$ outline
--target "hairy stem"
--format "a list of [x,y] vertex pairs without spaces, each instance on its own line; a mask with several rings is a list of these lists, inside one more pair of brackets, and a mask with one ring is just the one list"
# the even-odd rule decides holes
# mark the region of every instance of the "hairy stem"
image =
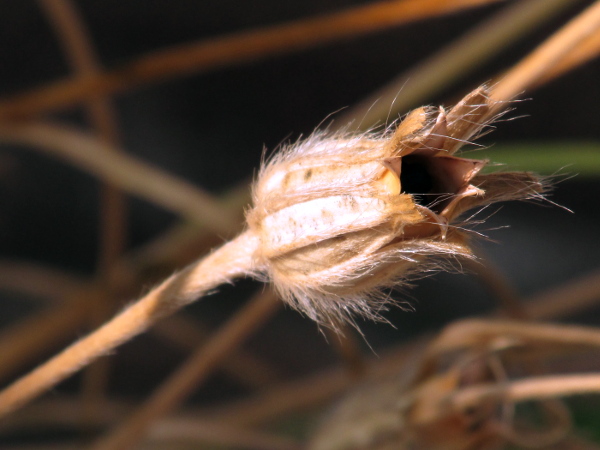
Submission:
[[49,361],[0,392],[0,416],[7,414],[56,384],[100,356],[106,354],[119,345],[145,330],[155,322],[194,301],[219,285],[250,273],[253,268],[253,253],[256,247],[256,238],[247,231],[211,254],[170,277],[96,331],[72,345]]
[[279,303],[277,297],[271,289],[257,295],[218,331],[214,334],[206,345],[201,345],[187,361],[157,389],[145,404],[106,437],[93,446],[93,450],[108,450],[129,449],[143,436],[150,424],[174,409],[192,392],[197,389],[200,383],[230,355],[232,350],[238,347],[249,334],[264,324],[267,319],[271,317]]

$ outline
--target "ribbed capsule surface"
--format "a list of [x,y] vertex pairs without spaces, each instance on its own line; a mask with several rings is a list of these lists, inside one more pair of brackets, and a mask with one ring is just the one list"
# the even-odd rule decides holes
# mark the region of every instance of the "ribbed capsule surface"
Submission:
[[456,157],[455,153],[463,144],[481,132],[490,119],[488,115],[491,105],[484,88],[478,88],[447,113],[443,108],[420,108],[407,115],[394,132],[377,136],[370,134],[355,136],[316,134],[303,142],[283,148],[261,170],[253,190],[254,207],[247,214],[248,227],[258,236],[260,244],[255,256],[257,264],[274,284],[284,299],[310,317],[321,322],[349,318],[354,312],[376,318],[377,311],[388,297],[382,289],[395,285],[412,274],[429,270],[433,267],[430,256],[455,257],[471,257],[464,233],[452,227],[452,221],[467,209],[496,201],[537,195],[543,187],[532,174],[516,173],[477,175],[487,162]]

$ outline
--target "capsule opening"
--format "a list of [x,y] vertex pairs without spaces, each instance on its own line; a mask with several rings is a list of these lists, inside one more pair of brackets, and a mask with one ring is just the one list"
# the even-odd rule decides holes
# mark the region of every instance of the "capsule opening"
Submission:
[[400,180],[402,192],[413,196],[415,202],[419,205],[429,207],[436,203],[440,195],[436,190],[438,184],[439,184],[431,172],[430,158],[422,155],[407,155],[402,158],[401,163],[401,167]]

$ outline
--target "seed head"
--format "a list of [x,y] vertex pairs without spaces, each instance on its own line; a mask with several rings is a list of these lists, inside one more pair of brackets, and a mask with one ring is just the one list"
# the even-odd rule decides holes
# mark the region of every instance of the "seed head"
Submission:
[[484,86],[468,95],[447,113],[443,108],[423,107],[410,112],[393,132],[348,136],[317,134],[300,143],[284,148],[262,167],[253,190],[254,207],[247,214],[248,225],[260,241],[255,257],[257,264],[273,283],[284,300],[308,316],[322,323],[351,318],[354,313],[378,319],[378,311],[388,302],[385,289],[405,282],[408,278],[430,270],[449,258],[472,257],[467,240],[467,233],[451,225],[468,209],[498,201],[537,196],[544,189],[538,178],[528,173],[512,173],[478,174],[488,161],[460,158],[454,154],[466,143],[480,135],[491,120],[490,113],[494,105]]

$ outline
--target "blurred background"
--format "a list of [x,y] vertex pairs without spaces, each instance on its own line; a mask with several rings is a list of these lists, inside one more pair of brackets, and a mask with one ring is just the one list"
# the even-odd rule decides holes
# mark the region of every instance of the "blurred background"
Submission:
[[[265,148],[267,154],[283,142],[293,141],[330,122],[408,69],[423,61],[514,2],[494,2],[489,5],[402,24],[258,58],[239,57],[234,62],[203,71],[192,71],[133,86],[109,96],[123,152],[200,187],[218,198],[234,187],[249,185],[258,168]],[[600,61],[594,60],[528,93],[482,142],[489,147],[482,154],[515,170],[537,170],[558,180],[548,202],[506,204],[487,209],[481,217],[491,216],[476,229],[487,236],[476,243],[520,296],[527,297],[555,287],[597,269],[600,253],[598,198],[600,194],[599,154],[600,150]],[[30,146],[0,142],[0,248],[4,281],[0,287],[0,325],[5,331],[65,300],[44,298],[46,280],[32,279],[39,287],[39,295],[10,283],[31,269],[52,269],[57,277],[81,283],[97,275],[101,250],[101,188],[96,178]],[[193,42],[332,13],[371,2],[346,0],[308,1],[156,0],[148,1],[73,0],[102,70],[117,69],[145,55]],[[359,344],[369,355],[422,333],[433,332],[454,319],[489,312],[498,306],[495,296],[474,274],[436,274],[392,295],[411,304],[410,312],[394,309],[385,314],[390,324],[359,323],[366,337]],[[47,12],[38,1],[0,2],[0,111],[4,100],[75,75]],[[308,375],[339,361],[328,336],[307,319],[285,307],[244,345],[277,381]],[[189,349],[149,333],[123,346],[113,356],[106,387],[109,396],[136,403],[147,396],[188,356]],[[494,79],[592,2],[576,1],[525,33],[480,65],[427,96],[420,103],[449,105],[480,84]],[[180,217],[147,200],[126,196],[124,253],[149,243],[182,221]],[[222,324],[262,285],[246,279],[186,309],[185,314],[210,331]],[[191,404],[214,405],[246,395],[254,389],[221,372],[215,375],[192,396]],[[136,297],[153,283],[199,254],[192,245],[172,262],[144,269],[145,280],[115,299],[119,305]],[[49,109],[33,116],[94,133],[82,101],[73,106]],[[80,321],[53,343],[19,365],[1,381],[5,384],[89,329],[89,322]],[[592,324],[600,322],[600,306],[563,319]],[[53,395],[77,393],[83,382],[79,374],[53,390]],[[5,433],[5,443],[27,441],[22,435]],[[231,236],[225,233],[211,238],[211,247]]]

